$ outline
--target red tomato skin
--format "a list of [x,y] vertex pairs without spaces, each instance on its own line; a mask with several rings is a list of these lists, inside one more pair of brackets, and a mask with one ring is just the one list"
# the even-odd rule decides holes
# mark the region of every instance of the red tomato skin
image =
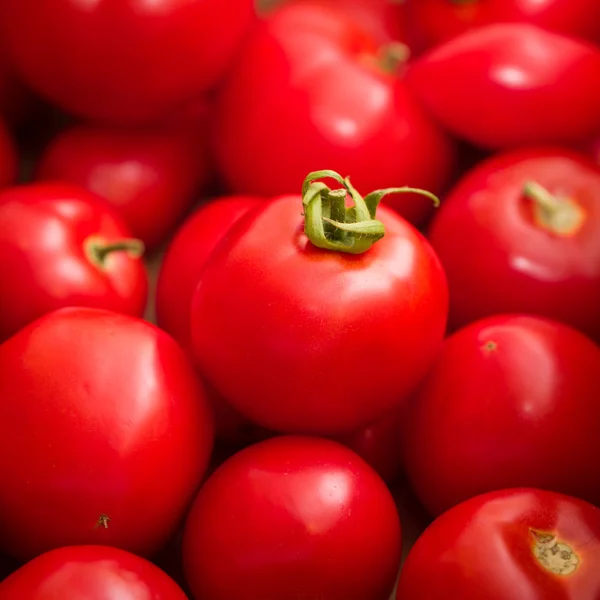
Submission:
[[10,134],[3,121],[0,118],[0,188],[3,188],[16,182],[17,176],[17,160],[16,149]]
[[8,188],[0,192],[0,278],[1,282],[0,305],[0,340],[5,339],[35,319],[53,310],[67,306],[85,306],[103,308],[135,316],[142,316],[146,305],[148,290],[147,274],[142,259],[123,252],[115,252],[108,256],[103,269],[90,260],[84,248],[84,241],[90,236],[97,236],[109,242],[132,238],[130,232],[119,217],[96,196],[79,187],[52,183],[39,183]]
[[[341,434],[365,427],[402,402],[423,377],[440,346],[446,324],[448,299],[445,277],[438,260],[425,238],[403,219],[382,205],[377,216],[386,226],[386,236],[360,256],[317,249],[305,236],[300,196],[284,196],[271,201],[239,220],[208,260],[193,298],[191,322],[195,361],[204,377],[240,412],[267,429],[289,433]],[[365,376],[346,376],[351,365]]]
[[600,50],[594,46],[525,24],[499,24],[478,28],[431,50],[412,63],[406,78],[407,85],[434,117],[453,134],[478,146],[494,150],[534,144],[574,144],[590,139],[600,131],[600,112],[596,109],[600,101]]
[[15,75],[11,66],[1,39],[0,40],[0,117],[10,124],[16,124],[20,123],[34,105],[34,100],[31,93],[18,79]]
[[158,277],[156,297],[156,313],[158,325],[176,339],[190,353],[192,349],[190,322],[192,299],[203,269],[209,257],[221,239],[239,218],[251,209],[259,205],[263,200],[257,197],[239,195],[222,197],[205,203],[189,217],[179,229],[169,245],[162,261]]
[[436,516],[462,501],[488,491],[522,486],[553,490],[600,504],[600,439],[597,433],[600,411],[595,392],[600,364],[600,348],[581,333],[563,324],[531,316],[509,315],[493,317],[476,322],[448,337],[441,352],[409,406],[407,421],[404,457],[405,469],[419,499],[432,515]]
[[165,241],[209,181],[209,162],[205,139],[175,127],[146,130],[129,130],[83,124],[75,126],[60,133],[50,143],[43,153],[37,168],[36,178],[41,181],[54,180],[68,182],[86,188],[109,202],[126,222],[134,236],[142,240],[148,251],[154,250]]
[[[515,312],[537,314],[565,322],[600,342],[600,316],[597,309],[600,303],[600,170],[584,155],[564,149],[547,147],[516,150],[497,155],[481,163],[468,173],[447,196],[434,218],[428,237],[444,267],[450,287],[450,305],[449,328],[455,330],[478,319],[496,314]],[[555,234],[537,223],[532,212],[533,201],[525,197],[523,191],[529,181],[536,182],[557,197],[572,199],[586,212],[584,226],[568,235]]]
[[[2,424],[0,461],[1,549],[25,561],[43,552],[62,546],[84,544],[112,545],[147,557],[156,552],[174,534],[207,468],[213,441],[213,419],[202,388],[193,366],[175,341],[156,327],[137,318],[98,309],[68,307],[44,316],[0,346],[0,370],[9,375],[0,381],[0,415]],[[109,518],[103,527],[101,516]]]
[[[600,509],[579,499],[551,492],[532,489],[512,489],[485,494],[462,503],[441,516],[430,526],[412,548],[402,569],[395,600],[440,600],[450,598],[465,600],[539,600],[550,598],[558,600],[595,600],[600,597],[600,572],[597,567],[600,562]],[[575,572],[569,575],[555,575],[542,566],[533,553],[535,542],[532,531],[551,534],[571,547],[579,557],[580,562]]]
[[[92,120],[127,125],[136,125],[156,121],[215,86],[227,71],[254,19],[254,4],[252,0],[230,0],[225,4],[220,0],[161,0],[153,2],[140,2],[136,0],[97,0],[91,4],[72,0],[8,0],[2,4],[1,14],[6,45],[19,75],[36,90],[64,110]],[[225,18],[228,27],[220,26]]]
[[529,23],[550,31],[584,39],[596,43],[600,42],[600,24],[597,19],[591,18],[597,8],[596,0],[474,0],[466,2],[456,2],[452,0],[412,0],[405,3],[402,16],[406,25],[406,30],[412,32],[411,47],[419,50],[431,48],[476,27],[502,22]]
[[126,551],[106,546],[73,546],[56,549],[38,556],[14,573],[0,585],[0,599],[5,600],[55,600],[71,598],[79,598],[89,600],[106,600],[110,599],[127,600],[186,600],[186,596],[179,586],[162,571],[150,562]]
[[[400,77],[384,72],[378,64],[377,42],[340,10],[314,4],[292,3],[276,11],[255,30],[245,47],[242,60],[237,62],[216,99],[213,136],[215,157],[225,183],[230,191],[271,197],[298,192],[306,174],[326,166],[345,176],[350,174],[356,189],[369,191],[403,184],[440,193],[452,174],[455,160],[454,146],[440,129],[427,116],[409,92]],[[422,223],[433,210],[430,201],[414,195],[387,197],[384,201],[415,224]]]
[[194,596],[206,600],[229,600],[242,597],[248,600],[285,600],[298,598],[332,600],[387,600],[394,585],[400,561],[401,539],[400,522],[392,496],[383,482],[363,460],[344,446],[325,439],[283,436],[250,446],[225,462],[207,481],[194,502],[185,526],[183,551],[186,576]]

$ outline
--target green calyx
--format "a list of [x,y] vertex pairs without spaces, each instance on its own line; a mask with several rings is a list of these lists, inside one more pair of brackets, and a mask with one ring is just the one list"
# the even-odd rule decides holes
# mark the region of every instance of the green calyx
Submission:
[[[323,249],[354,254],[364,253],[386,234],[383,222],[376,219],[376,212],[380,202],[386,195],[400,193],[416,193],[430,198],[437,207],[440,200],[433,194],[424,190],[408,187],[390,188],[374,191],[363,198],[352,185],[348,177],[344,178],[334,171],[323,170],[310,173],[303,182],[302,193],[303,213],[305,220],[305,232],[312,244]],[[321,179],[331,179],[339,183],[341,187],[332,191]],[[347,196],[351,198],[352,204],[347,206]]]

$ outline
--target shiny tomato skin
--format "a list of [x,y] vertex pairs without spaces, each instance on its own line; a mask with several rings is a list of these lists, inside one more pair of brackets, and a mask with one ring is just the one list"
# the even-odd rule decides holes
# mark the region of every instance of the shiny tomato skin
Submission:
[[252,208],[260,205],[261,199],[257,197],[239,195],[222,197],[204,203],[183,223],[170,243],[162,261],[158,278],[156,296],[156,313],[158,325],[170,334],[187,350],[191,352],[192,347],[190,321],[192,299],[203,269],[211,253],[236,221]]
[[209,161],[205,138],[177,127],[136,130],[104,127],[82,124],[62,131],[52,140],[43,153],[37,168],[36,179],[43,181],[54,180],[72,183],[88,189],[109,202],[128,225],[133,235],[143,241],[148,251],[152,251],[165,241],[197,198],[209,180]]
[[[460,504],[438,518],[424,533],[411,550],[401,572],[395,600],[439,600],[453,598],[464,600],[536,600],[596,600],[600,595],[600,509],[579,499],[551,492],[526,488],[505,490],[482,495]],[[536,558],[536,535],[547,534],[556,538],[548,543],[576,556],[571,562],[579,561],[574,572],[562,575],[553,573]],[[569,548],[557,544],[566,543]]]
[[11,135],[0,117],[0,189],[15,183],[17,177],[17,157],[16,150]]
[[354,453],[340,444],[320,438],[282,436],[250,446],[226,461],[206,482],[193,504],[185,526],[183,552],[186,577],[194,596],[206,600],[229,600],[242,597],[248,600],[283,600],[299,598],[331,600],[387,600],[393,588],[400,562],[401,538],[400,520],[391,494],[377,474]]
[[600,101],[600,48],[525,24],[498,24],[475,29],[434,48],[413,62],[406,79],[408,86],[433,116],[453,134],[478,146],[494,150],[533,144],[574,144],[590,139],[600,131],[600,112],[596,109]]
[[510,315],[492,317],[474,323],[448,337],[437,359],[412,400],[408,411],[404,457],[405,468],[417,496],[432,515],[436,516],[462,501],[484,492],[519,486],[547,489],[576,496],[600,506],[600,438],[597,433],[600,411],[596,391],[600,362],[600,348],[581,333],[563,324],[531,316]]
[[[350,175],[357,189],[369,191],[401,184],[441,193],[454,169],[454,147],[445,134],[428,118],[397,75],[385,72],[379,65],[377,41],[342,11],[328,5],[292,3],[276,11],[256,29],[245,46],[242,60],[237,62],[217,97],[213,138],[216,161],[229,191],[270,197],[298,192],[306,174],[326,166],[345,176]],[[414,195],[387,197],[384,201],[414,223],[422,223],[433,210],[430,202]]]
[[[425,238],[412,226],[385,206],[379,208],[378,217],[386,226],[386,235],[363,254],[355,255],[318,249],[305,237],[301,196],[282,196],[241,218],[208,260],[193,299],[191,323],[195,360],[205,378],[240,412],[267,429],[289,433],[313,433],[333,435],[365,427],[401,403],[423,377],[440,345],[446,325],[448,298],[446,280],[438,260]],[[363,375],[349,377],[348,368]]]
[[213,441],[213,418],[194,368],[177,343],[168,334],[139,319],[99,309],[65,308],[43,316],[0,346],[0,370],[5,374],[0,381],[0,530],[0,549],[25,561],[43,552],[66,545],[95,544],[115,546],[142,555],[152,555],[174,534],[207,468]]
[[[471,170],[444,199],[442,206],[435,215],[428,237],[444,267],[450,287],[450,329],[454,330],[480,318],[502,313],[516,312],[537,314],[565,322],[600,342],[600,316],[597,309],[600,301],[600,170],[584,155],[566,149],[545,147],[517,150],[499,154],[481,163]],[[530,182],[535,182],[561,201],[574,202],[585,213],[582,222],[571,232],[557,233],[535,219],[535,201],[524,195],[525,186]]]
[[227,71],[254,19],[254,1],[248,0],[160,0],[146,3],[135,0],[96,0],[91,3],[74,0],[6,0],[0,9],[0,16],[6,45],[18,74],[37,91],[62,109],[92,120],[127,125],[154,122],[215,86]]
[[126,551],[106,546],[73,546],[52,550],[37,557],[25,565],[0,584],[0,599],[5,600],[54,600],[72,598],[91,600],[186,600],[186,596],[179,586],[162,571],[150,562]]
[[86,241],[96,238],[108,243],[132,238],[131,234],[118,215],[99,198],[80,187],[50,183],[38,183],[7,188],[0,193],[0,340],[5,339],[35,319],[53,310],[67,306],[87,306],[107,309],[135,316],[142,316],[145,309],[148,290],[147,274],[141,257],[125,251],[116,251],[107,256],[103,265],[94,262],[86,250]]
[[595,0],[469,0],[463,2],[452,0],[408,0],[403,8],[403,15],[406,25],[406,29],[412,33],[411,46],[420,49],[426,49],[435,46],[474,28],[500,22],[514,22],[529,23],[545,29],[566,35],[585,39],[596,43],[600,42],[600,20],[591,18],[598,6]]

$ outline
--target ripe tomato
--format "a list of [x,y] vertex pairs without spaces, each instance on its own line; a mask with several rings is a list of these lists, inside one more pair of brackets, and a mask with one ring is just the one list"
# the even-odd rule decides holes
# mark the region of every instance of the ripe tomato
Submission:
[[91,119],[124,124],[135,124],[159,120],[172,110],[194,99],[216,84],[226,72],[254,18],[254,0],[154,0],[150,2],[135,0],[95,0],[91,3],[72,0],[3,0],[0,17],[7,48],[18,72],[32,87],[65,110]]
[[394,586],[400,562],[401,540],[400,522],[392,496],[383,482],[363,460],[344,446],[325,439],[284,436],[262,442],[246,449],[229,459],[208,479],[194,502],[185,526],[183,551],[186,576],[194,596],[206,600],[229,600],[236,598],[279,600],[290,598],[326,598],[332,600],[387,600]]
[[0,188],[5,187],[15,182],[17,177],[17,162],[16,149],[9,133],[0,117]]
[[9,61],[1,38],[0,39],[0,118],[11,124],[20,122],[34,104],[34,100],[31,93],[19,80],[14,73]]
[[14,573],[0,585],[0,599],[5,600],[52,600],[63,598],[94,600],[116,599],[121,600],[186,600],[186,596],[179,586],[161,570],[150,562],[131,553],[115,548],[104,546],[73,546],[56,549],[38,556]]
[[79,125],[61,132],[47,147],[38,165],[37,178],[41,180],[58,180],[79,185],[95,193],[113,205],[128,225],[133,235],[142,240],[148,250],[154,250],[166,239],[195,200],[209,179],[209,161],[204,137],[174,127],[149,130],[128,130],[87,125]]
[[[426,115],[407,90],[401,77],[382,68],[383,59],[376,40],[340,9],[313,3],[291,3],[271,14],[254,32],[217,98],[213,140],[217,161],[225,182],[233,192],[256,194],[267,197],[296,193],[306,173],[327,165],[344,175],[351,174],[353,183],[360,189],[388,188],[398,183],[440,192],[453,172],[454,148],[446,136]],[[413,223],[422,223],[432,211],[430,203],[413,195],[402,198],[390,198],[385,201]]]
[[148,287],[147,276],[141,256],[144,247],[138,240],[132,239],[128,229],[117,215],[99,199],[82,188],[58,184],[31,184],[0,190],[0,340],[5,339],[35,319],[57,308],[76,305],[104,308],[140,317],[145,309]]
[[454,134],[476,145],[493,149],[545,143],[577,143],[588,140],[600,131],[600,48],[525,24],[499,24],[476,29],[435,48],[416,60],[408,72],[406,80],[411,90],[438,121]]
[[213,420],[195,370],[175,340],[154,326],[136,318],[97,309],[68,307],[44,316],[19,332],[0,347],[0,419],[0,549],[18,558],[28,559],[50,549],[67,545],[98,544],[120,547],[141,555],[152,555],[173,535],[205,472],[212,448]]
[[530,23],[545,29],[570,36],[579,37],[594,42],[600,42],[600,21],[592,16],[598,8],[596,0],[421,0],[408,0],[403,8],[403,15],[406,25],[406,30],[412,33],[412,47],[420,49],[433,47],[473,28],[500,22],[517,22]]
[[472,324],[449,337],[411,404],[407,414],[405,468],[418,497],[431,514],[438,515],[461,501],[487,491],[522,486],[548,489],[577,496],[600,505],[600,438],[597,425],[600,421],[600,407],[596,392],[600,367],[600,348],[579,332],[563,324],[535,317],[514,315],[492,317]]
[[395,600],[439,600],[453,598],[464,600],[533,600],[547,599],[576,600],[594,600],[600,597],[600,509],[576,498],[537,489],[517,489],[485,494],[462,503],[441,516],[429,527],[412,548],[402,569]]
[[455,329],[480,318],[494,314],[516,312],[538,314],[566,322],[600,341],[600,200],[600,170],[585,156],[568,150],[553,148],[533,148],[513,151],[492,157],[469,172],[446,198],[431,227],[429,239],[441,260],[449,280],[450,296],[450,328]]
[[402,465],[402,459],[398,449],[402,433],[402,420],[407,406],[402,406],[383,416],[373,423],[354,432],[334,437],[335,440],[345,445],[355,452],[377,471],[381,478],[388,483],[393,483],[400,474]]
[[[191,335],[191,308],[193,296],[203,269],[210,255],[226,233],[247,211],[260,205],[261,199],[248,196],[231,196],[217,199],[202,205],[180,228],[167,249],[159,273],[156,294],[156,315],[158,325],[173,336],[189,354],[193,355]],[[212,388],[208,387],[209,396],[215,414],[216,436],[221,440],[235,444],[256,441],[263,433],[259,427],[255,425],[231,406]]]
[[[317,433],[331,436],[367,426],[403,401],[427,370],[444,336],[448,298],[445,277],[437,258],[424,237],[407,222],[385,207],[380,207],[380,221],[374,220],[376,203],[383,194],[368,195],[364,201],[355,190],[356,206],[344,210],[344,188],[331,192],[323,183],[311,181],[334,174],[345,187],[351,185],[330,171],[311,174],[306,181],[304,196],[284,196],[270,201],[239,220],[208,259],[193,300],[191,320],[192,338],[197,365],[210,384],[244,415],[268,429],[291,433]],[[321,213],[337,217],[340,228],[321,218]],[[378,233],[373,235],[365,228],[378,227]],[[363,223],[365,203],[371,206]]]

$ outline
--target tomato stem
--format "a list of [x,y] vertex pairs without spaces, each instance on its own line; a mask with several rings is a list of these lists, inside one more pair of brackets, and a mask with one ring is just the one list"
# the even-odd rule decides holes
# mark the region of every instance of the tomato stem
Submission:
[[145,249],[144,244],[141,240],[133,238],[123,239],[109,242],[98,236],[90,236],[84,240],[84,250],[89,260],[94,264],[100,268],[104,268],[108,256],[113,253],[118,252],[125,252],[130,256],[134,258],[138,258],[142,256]]
[[[410,187],[390,188],[374,191],[363,198],[352,185],[348,177],[344,178],[330,169],[311,173],[305,179],[302,190],[302,199],[305,222],[305,232],[310,241],[318,248],[354,254],[364,253],[386,234],[383,222],[376,219],[376,211],[384,196],[394,193],[415,193],[423,195],[431,199],[435,205],[439,205],[439,198],[428,191]],[[339,189],[332,190],[320,179],[332,179],[341,185]],[[348,195],[353,202],[350,206],[345,205]]]
[[523,191],[525,197],[534,202],[534,217],[537,224],[541,227],[557,235],[564,236],[574,235],[584,225],[586,214],[582,207],[574,200],[567,198],[560,198],[552,194],[545,188],[536,182],[530,181],[525,184]]
[[395,75],[400,71],[400,67],[408,62],[411,55],[410,49],[406,44],[399,42],[393,42],[382,47],[379,56],[379,66],[384,72]]

